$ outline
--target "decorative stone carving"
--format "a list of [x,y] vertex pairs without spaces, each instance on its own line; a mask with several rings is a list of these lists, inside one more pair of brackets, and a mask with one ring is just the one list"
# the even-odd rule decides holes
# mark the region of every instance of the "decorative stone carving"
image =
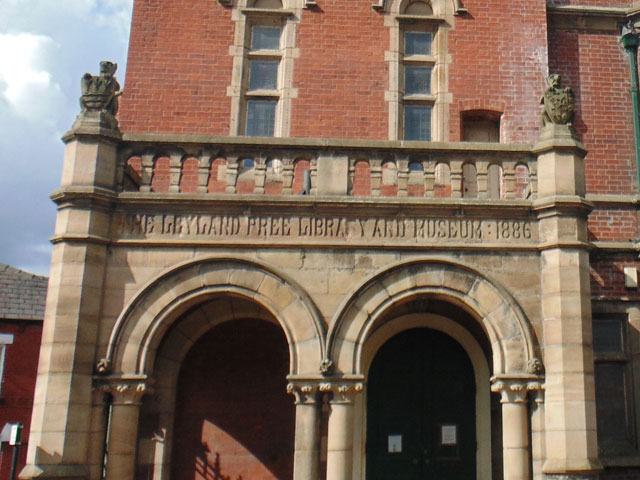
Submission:
[[333,398],[331,399],[331,403],[352,403],[354,398],[356,394],[362,392],[364,387],[363,383],[359,382],[355,382],[353,383],[342,383],[334,384],[332,389],[333,393]]
[[112,386],[111,390],[114,400],[114,404],[127,405],[132,405],[139,404],[143,396],[148,393],[151,393],[151,389],[146,382],[128,382],[124,383],[117,383]]
[[535,357],[530,360],[529,361],[527,367],[527,372],[531,374],[539,375],[543,373],[544,371],[544,367],[542,362],[540,358]]
[[300,384],[291,382],[287,386],[287,393],[294,395],[296,400],[296,404],[313,404],[317,403],[316,394],[319,390],[318,385],[308,383],[304,383]]
[[319,369],[320,373],[324,376],[330,375],[333,371],[333,362],[329,359],[327,358],[322,361]]
[[572,126],[575,115],[575,95],[571,87],[560,88],[561,82],[561,77],[557,74],[551,74],[547,80],[548,87],[541,99],[541,104],[544,106],[542,114],[542,123],[543,127],[549,125],[565,125]]
[[119,106],[117,97],[121,94],[120,86],[114,75],[117,69],[117,64],[109,61],[102,61],[100,64],[100,74],[96,76],[86,72],[82,78],[82,95],[80,98],[80,104],[83,111],[105,111],[109,113],[113,116],[117,114]]
[[[497,393],[501,393],[501,403],[522,403],[526,401],[528,392],[539,392],[543,390],[544,386],[541,381],[532,380],[524,378],[502,378],[495,380],[491,387],[491,391]],[[541,396],[537,394],[536,402],[541,403]]]
[[102,358],[96,365],[96,372],[100,375],[107,375],[107,374],[111,373],[112,367],[110,360],[106,358]]

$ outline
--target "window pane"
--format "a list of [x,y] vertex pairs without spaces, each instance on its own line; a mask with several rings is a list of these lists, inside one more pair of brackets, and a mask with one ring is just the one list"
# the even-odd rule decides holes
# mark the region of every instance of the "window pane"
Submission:
[[625,394],[625,364],[595,364],[595,371],[596,399],[597,422],[598,436],[601,438],[624,438],[627,434],[627,416]]
[[597,353],[624,353],[622,328],[623,324],[620,320],[593,320],[593,335],[594,351]]
[[274,136],[275,114],[277,100],[251,99],[247,101],[247,114],[246,135],[251,136]]
[[407,66],[405,69],[405,94],[431,94],[431,67],[421,67]]
[[404,36],[405,40],[405,48],[404,52],[406,56],[413,55],[431,55],[431,46],[432,34],[429,32],[405,32]]
[[280,41],[281,29],[280,27],[262,26],[252,26],[252,33],[251,50],[280,50]]
[[252,60],[250,63],[250,71],[249,90],[255,90],[262,89],[275,90],[277,87],[277,78],[279,62],[277,61],[264,61]]
[[404,110],[404,118],[405,140],[425,140],[429,141],[431,138],[430,128],[431,112],[431,106],[417,105],[405,105]]

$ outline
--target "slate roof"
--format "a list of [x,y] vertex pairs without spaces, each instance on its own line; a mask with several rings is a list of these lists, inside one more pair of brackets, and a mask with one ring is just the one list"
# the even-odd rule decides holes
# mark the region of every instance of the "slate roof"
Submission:
[[48,278],[44,276],[37,275],[15,268],[0,262],[0,319],[35,320],[42,320],[44,317],[44,311],[47,288]]

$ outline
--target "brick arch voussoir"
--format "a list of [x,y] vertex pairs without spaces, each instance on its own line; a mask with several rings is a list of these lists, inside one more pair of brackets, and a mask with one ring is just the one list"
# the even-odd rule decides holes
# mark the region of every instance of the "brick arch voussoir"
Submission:
[[327,337],[327,361],[331,361],[339,373],[361,375],[362,364],[360,357],[365,343],[376,326],[376,322],[396,305],[412,297],[428,297],[441,299],[461,307],[479,322],[489,341],[492,351],[494,375],[526,373],[527,367],[540,350],[529,321],[518,303],[503,285],[469,265],[441,258],[423,258],[395,264],[369,277],[350,293],[332,320]]
[[98,365],[98,372],[122,375],[151,375],[157,349],[169,328],[185,313],[196,306],[215,297],[229,296],[241,297],[255,303],[270,314],[281,326],[289,344],[292,374],[307,373],[313,367],[315,373],[325,353],[325,334],[319,311],[309,296],[297,283],[271,268],[253,260],[230,257],[215,257],[188,261],[173,267],[159,275],[144,286],[127,305],[117,320],[112,330],[105,357]]

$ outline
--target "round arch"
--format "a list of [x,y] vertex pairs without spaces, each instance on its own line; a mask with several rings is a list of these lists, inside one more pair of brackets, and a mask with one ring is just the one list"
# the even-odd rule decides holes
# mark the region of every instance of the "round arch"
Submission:
[[410,260],[393,265],[371,276],[351,292],[347,299],[339,308],[330,325],[327,340],[327,359],[332,361],[335,369],[342,374],[363,375],[365,368],[364,351],[366,342],[380,326],[381,320],[393,306],[414,297],[431,297],[451,303],[463,309],[482,327],[491,345],[493,370],[493,375],[525,373],[531,361],[538,356],[537,341],[525,314],[505,287],[495,280],[483,274],[470,265],[435,257]]
[[155,356],[159,346],[169,328],[185,313],[199,304],[216,298],[225,297],[243,299],[256,304],[276,320],[282,328],[289,344],[290,362],[290,374],[316,373],[325,351],[324,330],[317,308],[307,294],[292,280],[264,265],[253,260],[223,257],[192,260],[180,264],[161,274],[145,285],[127,305],[117,320],[112,330],[105,358],[101,363],[101,370],[110,369],[113,374],[153,375]]

